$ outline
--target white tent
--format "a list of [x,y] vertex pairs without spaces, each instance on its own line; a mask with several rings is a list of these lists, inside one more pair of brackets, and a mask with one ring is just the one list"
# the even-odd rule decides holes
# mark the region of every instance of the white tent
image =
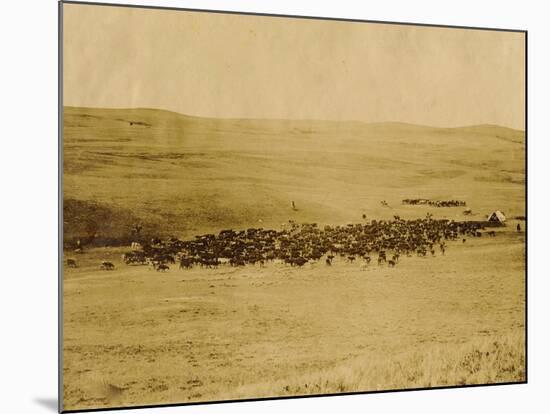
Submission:
[[489,215],[488,220],[490,222],[498,222],[503,223],[506,221],[506,217],[505,216],[501,211],[497,210],[495,211]]

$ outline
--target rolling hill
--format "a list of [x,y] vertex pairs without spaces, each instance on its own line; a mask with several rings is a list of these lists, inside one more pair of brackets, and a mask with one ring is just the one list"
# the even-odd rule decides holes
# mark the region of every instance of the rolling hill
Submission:
[[[376,123],[313,121],[212,119],[192,117],[156,109],[109,109],[65,107],[63,129],[64,232],[66,245],[79,238],[112,243],[130,238],[132,225],[143,224],[142,234],[185,237],[226,228],[267,227],[278,228],[290,219],[298,221],[338,224],[361,221],[364,213],[370,219],[386,218],[398,214],[403,217],[423,216],[429,211],[438,217],[461,218],[463,209],[434,209],[401,205],[401,200],[407,198],[456,199],[465,200],[477,219],[498,208],[511,216],[525,215],[525,132],[497,126],[485,125],[456,128],[437,128],[399,123]],[[381,207],[380,200],[387,200],[389,207]],[[291,201],[295,202],[297,210],[292,210]]]

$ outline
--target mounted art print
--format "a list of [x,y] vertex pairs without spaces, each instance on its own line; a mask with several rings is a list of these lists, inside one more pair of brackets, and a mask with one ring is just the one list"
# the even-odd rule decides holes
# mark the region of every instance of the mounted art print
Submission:
[[71,411],[497,384],[525,383],[526,375],[526,31],[458,27],[73,2],[60,2],[60,339],[60,411]]

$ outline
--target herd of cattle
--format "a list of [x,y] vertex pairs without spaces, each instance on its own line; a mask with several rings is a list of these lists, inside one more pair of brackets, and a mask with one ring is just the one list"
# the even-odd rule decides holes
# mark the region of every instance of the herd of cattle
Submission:
[[435,207],[462,207],[466,206],[466,202],[458,200],[440,200],[418,199],[404,199],[401,204],[410,205],[427,205]]
[[[159,272],[169,270],[170,266],[178,264],[181,269],[189,269],[196,266],[213,268],[220,265],[241,266],[277,262],[300,267],[309,262],[314,262],[323,259],[327,266],[332,265],[334,258],[339,257],[348,262],[363,261],[364,265],[368,265],[374,260],[380,265],[396,266],[401,256],[435,256],[437,251],[444,256],[447,246],[447,241],[461,240],[464,244],[467,237],[481,237],[485,228],[491,224],[485,221],[458,221],[443,219],[434,219],[429,215],[422,219],[405,220],[395,215],[393,220],[382,221],[373,220],[367,224],[351,224],[339,226],[325,226],[321,228],[316,224],[299,224],[292,221],[281,231],[258,228],[250,228],[246,230],[223,230],[216,234],[197,235],[193,240],[181,240],[174,237],[164,241],[156,238],[144,243],[134,245],[132,250],[124,254],[122,258],[127,265],[149,265]],[[114,265],[110,262],[102,262],[101,270],[114,270]],[[490,236],[496,235],[493,231],[484,233]]]

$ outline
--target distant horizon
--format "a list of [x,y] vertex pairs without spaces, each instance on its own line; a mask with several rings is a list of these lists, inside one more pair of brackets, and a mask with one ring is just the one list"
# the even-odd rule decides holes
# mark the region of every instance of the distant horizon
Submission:
[[486,124],[499,125],[525,131],[525,33],[489,31],[377,23],[334,21],[319,19],[304,20],[258,16],[190,11],[175,13],[168,10],[110,7],[85,4],[63,4],[63,86],[64,102],[71,106],[127,108],[132,107],[151,107],[199,117],[226,119],[322,119],[371,123],[397,119],[402,122],[443,127]]
[[467,124],[452,126],[441,126],[395,120],[379,121],[366,121],[355,119],[338,120],[330,119],[300,118],[245,118],[213,117],[194,115],[180,112],[168,109],[151,107],[109,107],[62,105],[65,108],[89,110],[138,110],[159,111],[172,113],[181,116],[190,118],[219,120],[232,121],[275,121],[298,122],[316,122],[339,123],[359,123],[368,125],[381,124],[398,124],[439,129],[453,129],[475,127],[495,127],[507,129],[519,132],[525,133],[525,129],[520,129],[498,124],[488,123]]

